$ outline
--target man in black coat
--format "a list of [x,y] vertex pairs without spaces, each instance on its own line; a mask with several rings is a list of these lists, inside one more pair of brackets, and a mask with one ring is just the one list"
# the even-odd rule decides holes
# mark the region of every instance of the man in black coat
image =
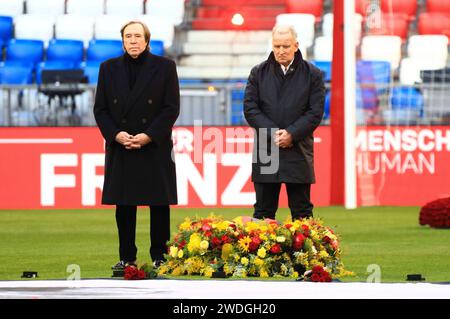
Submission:
[[179,114],[179,86],[175,63],[168,59],[154,55],[149,52],[150,33],[147,26],[141,22],[131,21],[121,29],[122,40],[125,52],[122,56],[105,61],[100,66],[94,109],[95,119],[105,140],[105,176],[103,189],[102,204],[116,204],[116,219],[118,230],[120,260],[115,269],[136,263],[137,249],[135,242],[136,218],[136,208],[140,205],[150,206],[151,217],[150,236],[151,243],[150,254],[154,264],[159,265],[164,259],[163,254],[167,252],[166,243],[170,236],[170,205],[177,204],[176,175],[171,136],[173,126]]
[[313,205],[310,199],[310,192],[311,184],[315,182],[313,158],[313,147],[314,142],[313,133],[320,123],[323,115],[324,108],[325,90],[321,71],[317,68],[303,59],[299,47],[295,30],[289,26],[277,26],[273,29],[272,38],[272,52],[267,60],[256,66],[252,69],[246,86],[244,102],[244,114],[249,125],[255,129],[254,157],[252,169],[252,180],[254,184],[256,195],[256,202],[254,206],[254,217],[259,219],[268,218],[275,219],[275,214],[278,208],[278,202],[281,184],[285,183],[288,196],[288,204],[291,211],[292,219],[312,217],[313,213]]

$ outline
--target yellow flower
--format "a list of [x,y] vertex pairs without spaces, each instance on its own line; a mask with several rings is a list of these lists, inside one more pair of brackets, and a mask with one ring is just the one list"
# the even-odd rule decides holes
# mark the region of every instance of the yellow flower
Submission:
[[202,272],[203,275],[210,278],[212,277],[212,272],[213,274],[214,270],[211,266],[207,266]]
[[174,258],[176,258],[178,252],[178,248],[174,246],[171,246],[169,251],[169,255]]
[[245,226],[245,230],[248,232],[255,231],[253,230],[258,230],[259,228],[259,227],[258,223],[254,222],[247,222]]
[[247,266],[249,262],[248,258],[244,257],[242,257],[241,260],[241,264],[245,266]]
[[183,250],[179,250],[177,254],[178,258],[182,258],[184,255],[184,254]]
[[231,244],[227,243],[223,245],[222,250],[221,258],[224,260],[227,260],[229,256],[233,251],[233,246]]
[[325,258],[329,257],[329,255],[325,250],[321,250],[319,253],[319,257],[321,258]]
[[258,249],[257,253],[258,257],[263,258],[267,257],[266,256],[266,249],[262,247]]
[[259,237],[261,240],[266,241],[268,240],[268,237],[264,234],[260,234]]
[[270,234],[270,239],[275,240],[276,240],[276,235],[274,234]]
[[[217,229],[217,230],[222,231],[226,230],[229,226],[231,224],[227,221],[222,221],[224,222],[221,222],[217,224],[215,224],[215,225]],[[214,224],[213,227],[214,229]]]
[[191,223],[190,219],[188,218],[187,217],[183,223],[179,225],[179,230],[184,231],[186,231],[190,229]]
[[277,236],[276,239],[277,242],[280,243],[284,243],[286,239],[284,236]]
[[189,252],[191,253],[196,251],[199,249],[201,238],[199,234],[197,233],[193,233],[190,237],[189,242],[187,246]]
[[205,250],[207,250],[209,246],[209,242],[205,240],[204,240],[200,242],[200,249]]
[[249,248],[249,244],[251,243],[251,240],[249,236],[244,236],[246,237],[240,238],[238,242],[240,250],[244,252],[248,252]]
[[261,269],[260,272],[260,277],[263,278],[268,278],[269,276],[268,272],[264,269]]
[[264,263],[265,262],[261,259],[257,257],[256,257],[254,261],[254,264],[259,267],[263,265]]

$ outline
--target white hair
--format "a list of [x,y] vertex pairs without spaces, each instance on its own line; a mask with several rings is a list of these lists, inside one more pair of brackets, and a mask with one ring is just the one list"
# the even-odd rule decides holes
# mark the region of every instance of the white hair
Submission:
[[275,34],[284,34],[289,33],[292,35],[293,39],[297,41],[297,33],[295,29],[292,25],[276,25],[272,30],[272,36],[273,38]]

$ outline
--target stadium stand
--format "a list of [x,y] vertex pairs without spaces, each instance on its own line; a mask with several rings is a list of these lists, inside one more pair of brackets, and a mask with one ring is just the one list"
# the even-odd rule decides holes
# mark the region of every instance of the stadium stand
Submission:
[[67,0],[66,7],[66,14],[76,14],[86,16],[91,16],[95,17],[104,14],[104,0]]
[[[151,51],[155,54],[168,56],[177,62],[180,84],[188,87],[213,85],[229,95],[228,124],[245,124],[242,114],[243,93],[248,75],[252,67],[266,59],[271,50],[271,30],[275,24],[288,23],[296,27],[303,56],[321,69],[327,84],[325,121],[329,117],[333,37],[333,0],[300,1],[294,0],[117,0],[0,0],[0,46],[4,49],[0,68],[4,75],[1,84],[30,83],[40,84],[41,70],[82,68],[93,86],[97,81],[99,64],[106,59],[121,55],[123,51],[119,30],[125,21],[136,18],[149,25],[151,33]],[[438,0],[355,0],[355,32],[357,64],[357,117],[360,124],[374,123],[383,124],[434,123],[441,124],[448,120],[442,96],[450,95],[448,75],[443,71],[449,68],[448,48],[450,36],[450,2]],[[232,18],[238,12],[242,17],[241,23],[232,22]],[[15,78],[12,74],[13,69],[21,69]],[[25,74],[21,80],[18,74]]]
[[417,0],[394,0],[396,1],[388,0],[381,0],[381,9],[383,13],[391,15],[395,15],[402,14],[406,16],[409,21],[412,21],[416,19],[417,9]]
[[25,4],[26,6],[26,14],[32,14],[51,15],[56,16],[65,14],[65,0],[26,0]]
[[1,46],[0,47],[3,47],[13,36],[13,18],[9,16],[0,16],[0,42]]
[[79,40],[83,41],[84,48],[87,48],[90,40],[94,39],[94,23],[95,21],[93,17],[76,14],[65,14],[57,17],[55,25],[55,39],[64,39]]
[[33,14],[23,14],[15,17],[14,21],[15,39],[23,39],[40,40],[44,42],[44,46],[47,47],[49,42],[54,36],[54,30],[55,18],[53,15]]
[[15,84],[22,85],[31,84],[33,81],[33,77],[32,68],[22,65],[9,65],[4,62],[0,63],[0,84]]
[[0,2],[0,15],[15,17],[24,13],[24,4],[23,0],[3,0],[1,1]]

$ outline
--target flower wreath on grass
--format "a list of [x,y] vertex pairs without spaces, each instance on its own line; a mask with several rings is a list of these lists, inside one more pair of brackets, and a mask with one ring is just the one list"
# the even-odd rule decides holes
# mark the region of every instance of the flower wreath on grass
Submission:
[[442,198],[430,202],[426,204],[421,208],[419,216],[419,221],[420,225],[429,225],[430,227],[441,228],[450,228],[450,198]]
[[247,277],[288,277],[308,281],[330,281],[334,278],[352,274],[345,270],[340,258],[340,251],[338,238],[331,228],[324,226],[321,220],[312,218],[281,223],[274,220],[259,220],[244,216],[238,217],[231,221],[212,215],[206,218],[188,218],[178,227],[178,231],[168,244],[167,262],[159,268],[159,274],[168,274],[176,276],[189,275],[199,275],[214,278],[216,273],[221,273],[228,277],[242,278]]

